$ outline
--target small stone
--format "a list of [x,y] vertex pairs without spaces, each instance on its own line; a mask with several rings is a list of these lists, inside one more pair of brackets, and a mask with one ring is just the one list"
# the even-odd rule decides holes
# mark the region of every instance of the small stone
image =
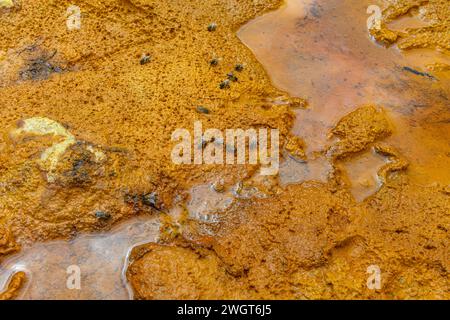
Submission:
[[217,66],[219,63],[219,59],[215,58],[214,58],[210,60],[210,65],[213,66]]
[[226,89],[230,87],[230,80],[227,79],[223,81],[219,84],[219,88],[222,89]]
[[243,71],[244,67],[242,64],[236,64],[235,67],[235,71],[239,72]]
[[144,65],[150,62],[151,60],[151,56],[147,54],[143,54],[140,60],[140,64],[143,65]]
[[307,159],[305,151],[305,146],[304,141],[300,138],[296,136],[291,136],[287,141],[285,146],[285,150],[291,155],[295,158],[299,160],[306,161]]
[[151,192],[153,193],[146,194],[142,196],[142,203],[147,206],[154,207],[152,208],[157,208],[157,204],[158,200],[157,201],[157,196],[156,192]]
[[206,108],[202,106],[199,106],[196,108],[197,112],[205,114],[209,114],[210,113],[209,109]]
[[239,81],[238,80],[238,78],[231,72],[227,74],[228,80],[235,82]]
[[96,211],[95,213],[95,217],[98,219],[103,220],[107,220],[111,218],[111,216],[108,212],[102,211]]
[[212,184],[212,188],[215,192],[222,193],[225,191],[225,186],[223,180],[219,180],[221,181],[218,181]]
[[209,23],[207,30],[210,32],[216,31],[217,27],[217,24],[215,23],[211,23],[210,25]]

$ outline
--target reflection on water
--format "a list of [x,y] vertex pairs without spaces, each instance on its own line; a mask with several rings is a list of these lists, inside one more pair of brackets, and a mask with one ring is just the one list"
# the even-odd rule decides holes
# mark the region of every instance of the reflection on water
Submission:
[[[31,248],[26,249],[4,261],[0,267],[0,288],[4,287],[11,274],[19,270],[26,271],[28,278],[26,286],[21,292],[19,299],[130,299],[130,294],[123,277],[123,271],[129,250],[136,245],[153,241],[158,238],[159,224],[154,218],[134,218],[117,227],[107,234],[89,235],[83,235],[70,242],[62,241],[55,241],[35,245]],[[81,274],[81,290],[67,288],[67,280],[72,273],[67,273],[69,266],[79,266]]]
[[191,198],[187,205],[188,210],[191,218],[206,222],[219,222],[219,213],[230,207],[234,200],[234,196],[230,190],[225,190],[218,192],[211,184],[204,184],[192,188],[191,193]]
[[[388,49],[377,45],[370,39],[367,29],[367,7],[372,4],[381,5],[380,1],[342,0],[315,1],[309,0],[289,0],[284,8],[258,18],[244,26],[238,33],[239,37],[254,53],[267,70],[275,85],[294,96],[307,97],[311,108],[297,111],[297,118],[293,132],[305,140],[309,155],[326,150],[330,144],[328,137],[329,132],[339,119],[360,105],[370,103],[385,106],[396,127],[396,132],[386,140],[402,153],[410,162],[409,175],[414,182],[422,184],[437,182],[450,184],[450,172],[446,169],[450,154],[449,136],[450,130],[448,93],[450,89],[449,74],[433,74],[437,81],[405,71],[404,66],[427,72],[426,66],[435,62],[450,62],[449,56],[434,50],[415,50],[403,53],[394,46]],[[394,22],[397,29],[422,24],[413,17],[404,17],[399,21]]]
[[395,20],[388,23],[388,25],[389,29],[397,31],[404,31],[407,29],[419,28],[426,27],[430,25],[431,24],[421,19],[416,15],[410,13],[403,16],[402,16]]
[[345,172],[351,183],[350,190],[357,201],[361,201],[373,194],[380,188],[381,184],[377,174],[380,169],[387,163],[387,159],[371,150],[368,151],[353,158],[343,161],[342,165],[345,168]]

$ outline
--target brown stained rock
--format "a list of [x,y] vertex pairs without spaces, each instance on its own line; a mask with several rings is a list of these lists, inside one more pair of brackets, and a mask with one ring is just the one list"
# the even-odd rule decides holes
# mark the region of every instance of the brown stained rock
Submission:
[[382,183],[386,183],[390,174],[394,172],[402,171],[408,168],[409,162],[403,157],[397,151],[391,147],[379,144],[374,146],[375,152],[382,155],[387,157],[389,162],[385,166],[381,167],[377,174],[380,179]]
[[[258,298],[303,298],[302,292],[293,291],[288,283],[291,273],[301,269],[308,269],[320,267],[327,261],[327,250],[340,241],[342,235],[357,212],[346,207],[352,201],[348,194],[332,195],[324,185],[317,185],[308,189],[297,186],[290,188],[278,198],[262,199],[243,203],[227,212],[216,237],[194,237],[192,242],[210,249],[203,249],[200,254],[190,247],[181,248],[150,245],[148,251],[136,250],[137,259],[133,259],[127,275],[139,298],[152,299],[160,299],[169,297],[196,298],[237,298],[241,299]],[[178,268],[177,274],[184,276],[178,279],[171,268]],[[180,296],[179,292],[189,292],[189,295]],[[156,254],[159,250],[165,254]],[[205,284],[210,285],[206,291]],[[171,297],[170,292],[176,295]]]
[[330,150],[333,157],[336,158],[342,158],[351,154],[365,150],[370,144],[380,139],[390,135],[392,131],[391,126],[383,110],[379,109],[372,105],[364,105],[342,118],[332,130],[331,133],[339,139]]
[[377,42],[387,46],[392,44],[396,42],[399,37],[399,35],[397,32],[389,30],[385,25],[386,24],[380,24],[379,26],[370,28],[369,31],[370,34]]
[[[20,244],[57,238],[70,238],[76,236],[78,232],[108,228],[114,223],[133,214],[133,209],[123,202],[123,198],[126,190],[121,188],[120,182],[130,162],[125,153],[118,150],[104,149],[85,142],[73,141],[64,136],[47,134],[46,135],[26,134],[22,132],[7,139],[9,147],[2,150],[3,163],[0,167],[0,192],[5,195],[0,201],[3,206],[0,224],[9,225],[10,231]],[[105,224],[100,224],[93,213],[99,210],[105,210],[111,213],[112,218]],[[56,157],[54,151],[47,161],[41,156],[48,150],[62,152]],[[44,126],[38,127],[45,133],[49,126]],[[70,141],[70,145],[63,145],[63,141]]]
[[299,137],[295,136],[290,136],[287,141],[285,147],[285,149],[290,155],[299,160],[306,160],[305,145],[304,141]]

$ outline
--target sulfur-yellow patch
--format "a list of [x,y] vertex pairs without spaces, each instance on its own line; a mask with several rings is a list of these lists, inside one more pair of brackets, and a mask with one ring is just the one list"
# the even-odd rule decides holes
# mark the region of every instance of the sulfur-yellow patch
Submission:
[[0,0],[0,8],[3,7],[10,8],[14,6],[14,2],[11,0]]

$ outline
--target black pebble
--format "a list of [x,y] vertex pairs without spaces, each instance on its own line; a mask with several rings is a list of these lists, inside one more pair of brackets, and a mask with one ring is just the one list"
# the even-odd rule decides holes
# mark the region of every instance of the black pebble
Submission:
[[141,59],[140,60],[140,64],[143,65],[149,63],[151,61],[151,57],[148,55],[143,55]]
[[103,220],[107,220],[111,218],[111,215],[108,213],[104,211],[96,211],[95,214],[96,218],[99,219]]
[[157,208],[157,195],[155,192],[151,192],[153,193],[146,194],[142,196],[142,203],[145,205],[155,208]]
[[209,114],[210,113],[209,109],[206,108],[202,106],[199,106],[196,108],[197,112],[205,114]]
[[244,66],[241,64],[237,64],[235,67],[235,71],[241,72],[242,70],[243,72]]
[[217,29],[217,25],[215,23],[211,23],[210,26],[209,24],[207,30],[210,32],[212,32],[216,30]]

